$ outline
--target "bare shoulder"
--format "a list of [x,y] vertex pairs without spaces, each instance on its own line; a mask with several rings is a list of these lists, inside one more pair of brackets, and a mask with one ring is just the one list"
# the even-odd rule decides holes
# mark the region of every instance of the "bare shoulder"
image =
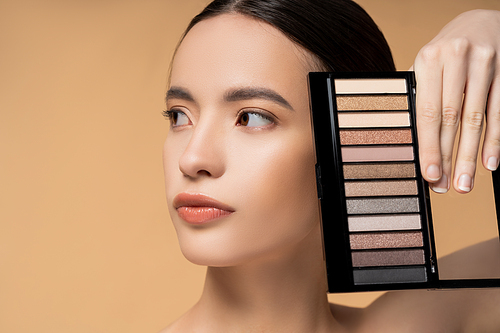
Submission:
[[194,330],[187,324],[190,322],[189,318],[189,311],[183,315],[166,327],[157,333],[168,333],[187,332],[191,332]]
[[[363,322],[383,326],[388,322],[392,324],[392,331],[417,332],[500,332],[500,288],[496,289],[456,290],[418,290],[391,292],[385,294],[370,305],[364,312]],[[483,260],[474,264],[478,268],[483,265],[491,276],[500,276],[500,267],[499,263],[500,249],[497,239],[478,244],[462,250],[458,254],[462,257],[469,255],[475,257],[483,252]],[[444,265],[453,265],[458,260],[456,255],[452,254],[442,259]]]
[[[362,332],[486,332],[500,332],[500,288],[498,289],[463,290],[419,290],[388,292],[379,298],[365,309],[353,309],[334,307],[332,309],[344,314],[351,324],[353,320],[357,322],[355,332]],[[500,255],[500,248],[497,240],[482,243],[460,251],[480,253],[484,250],[483,260],[475,265],[486,265],[491,276],[500,276],[500,267],[498,259],[485,253],[491,254],[493,250]],[[453,254],[443,259],[444,264],[452,263],[457,260]],[[470,253],[461,253],[467,255]]]

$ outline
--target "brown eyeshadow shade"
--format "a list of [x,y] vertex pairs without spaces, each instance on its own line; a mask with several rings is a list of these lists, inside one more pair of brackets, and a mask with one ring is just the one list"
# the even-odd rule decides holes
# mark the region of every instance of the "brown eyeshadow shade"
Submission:
[[401,162],[399,163],[376,163],[354,164],[348,164],[343,166],[344,176],[345,179],[369,179],[392,178],[412,178],[416,176],[415,166],[413,162]]
[[412,143],[411,129],[407,128],[408,129],[376,129],[370,130],[366,129],[360,130],[340,130],[340,140],[342,145],[350,145],[373,144],[408,144]]
[[384,95],[380,96],[374,95],[369,96],[337,96],[336,100],[337,102],[337,108],[339,111],[384,110],[408,110],[408,101],[406,95],[394,95],[386,96]]
[[351,249],[375,249],[390,248],[413,247],[419,247],[423,246],[423,237],[421,231],[406,231],[404,232],[384,232],[368,233],[350,234],[350,241]]
[[352,252],[352,261],[354,267],[381,266],[411,265],[424,265],[425,263],[424,253],[423,249],[406,249],[402,250],[380,250],[372,251]]
[[398,180],[396,181],[350,181],[345,183],[345,193],[346,197],[367,196],[390,196],[413,195],[418,195],[417,183],[416,180]]

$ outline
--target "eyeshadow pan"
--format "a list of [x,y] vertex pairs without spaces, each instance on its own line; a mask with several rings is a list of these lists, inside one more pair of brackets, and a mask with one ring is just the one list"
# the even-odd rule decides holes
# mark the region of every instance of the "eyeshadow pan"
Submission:
[[376,163],[354,164],[343,164],[344,179],[369,179],[392,178],[411,178],[416,176],[415,166],[413,162],[399,162],[395,163]]
[[403,232],[387,232],[365,233],[356,233],[350,234],[350,241],[351,249],[370,249],[385,248],[418,247],[424,246],[423,245],[422,231],[405,231]]
[[396,181],[349,181],[345,183],[345,193],[346,197],[367,196],[392,196],[413,195],[417,195],[418,192],[416,180],[398,180]]
[[346,199],[347,214],[379,214],[402,213],[414,213],[419,212],[419,206],[418,197],[412,197],[406,198],[374,198],[352,199]]
[[421,229],[421,219],[419,214],[396,214],[392,215],[374,215],[352,216],[348,217],[349,232],[370,231],[402,230]]
[[336,94],[354,94],[399,93],[407,93],[406,83],[405,79],[335,79],[335,90]]
[[426,267],[419,266],[415,267],[393,268],[369,269],[353,270],[353,277],[355,285],[378,284],[403,283],[410,283],[427,282],[427,276],[425,268]]
[[338,115],[339,128],[354,128],[377,127],[410,127],[410,122],[409,113],[405,111],[401,112],[339,112]]
[[352,147],[349,146],[341,148],[343,162],[359,162],[382,161],[406,161],[414,159],[413,150],[413,146],[386,146]]
[[378,144],[408,144],[412,143],[411,131],[409,128],[403,129],[396,129],[393,128],[389,129],[365,129],[361,130],[357,129],[351,130],[343,130],[339,131],[341,144],[344,145]]
[[371,95],[369,96],[337,96],[336,100],[337,102],[337,107],[338,111],[384,110],[408,110],[408,99],[406,95],[391,95],[387,96],[383,95]]
[[423,249],[406,249],[402,250],[386,250],[364,251],[352,252],[352,261],[354,267],[381,266],[388,266],[421,265],[425,264],[424,252]]

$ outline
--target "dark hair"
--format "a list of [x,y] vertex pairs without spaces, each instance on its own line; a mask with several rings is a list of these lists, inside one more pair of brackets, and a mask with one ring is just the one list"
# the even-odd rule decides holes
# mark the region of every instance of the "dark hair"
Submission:
[[278,29],[293,41],[312,53],[319,60],[322,71],[394,71],[395,67],[390,49],[385,38],[371,17],[357,4],[350,0],[215,0],[191,21],[184,34],[183,38],[195,24],[205,19],[226,13],[240,13],[264,21]]

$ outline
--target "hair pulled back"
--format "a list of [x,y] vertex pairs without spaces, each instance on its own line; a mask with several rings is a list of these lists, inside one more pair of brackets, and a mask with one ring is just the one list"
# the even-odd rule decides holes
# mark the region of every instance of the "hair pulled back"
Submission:
[[261,20],[273,26],[285,34],[288,38],[313,54],[319,61],[323,71],[394,71],[395,67],[389,45],[380,30],[370,16],[357,4],[350,0],[214,0],[202,12],[193,18],[183,36],[187,34],[194,25],[203,20],[225,13],[238,13]]

